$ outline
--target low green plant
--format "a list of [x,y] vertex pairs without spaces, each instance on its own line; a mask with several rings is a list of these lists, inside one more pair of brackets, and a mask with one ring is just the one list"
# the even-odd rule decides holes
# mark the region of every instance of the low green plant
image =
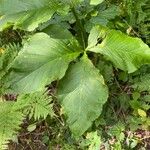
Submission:
[[[108,6],[107,2],[100,0],[27,0],[2,0],[0,3],[0,30],[2,31],[10,27],[30,32],[24,39],[20,46],[12,45],[2,46],[1,50],[0,67],[1,91],[1,95],[10,94],[19,94],[16,102],[11,102],[7,101],[1,96],[0,131],[0,149],[5,149],[8,142],[16,133],[25,116],[34,117],[34,119],[46,118],[49,115],[53,115],[51,103],[51,97],[45,94],[46,86],[56,81],[57,87],[54,94],[58,101],[62,107],[62,113],[66,115],[68,125],[74,137],[78,138],[86,132],[90,128],[92,124],[101,114],[104,105],[107,101],[109,96],[109,91],[104,79],[105,78],[109,85],[110,74],[106,71],[113,72],[113,68],[122,70],[127,73],[132,73],[145,64],[150,64],[150,48],[140,39],[135,37],[131,37],[119,31],[112,29],[109,21],[114,19],[119,13],[119,7],[114,5]],[[87,139],[89,141],[94,138],[95,143],[86,144],[90,147],[99,147],[100,143],[97,139],[97,132],[93,132]],[[117,135],[121,136],[119,142],[123,140],[122,135],[122,128]],[[108,70],[102,69],[101,65],[109,66]],[[104,60],[102,64],[98,64],[99,60]]]

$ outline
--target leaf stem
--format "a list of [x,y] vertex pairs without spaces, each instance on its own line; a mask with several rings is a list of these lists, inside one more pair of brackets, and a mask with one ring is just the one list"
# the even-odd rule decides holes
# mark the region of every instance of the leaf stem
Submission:
[[86,32],[81,21],[78,17],[78,15],[74,7],[72,8],[72,12],[76,20],[76,21],[78,28],[78,34],[77,32],[78,36],[81,36],[81,41],[80,42],[83,47],[84,51],[86,49],[87,45],[87,37]]

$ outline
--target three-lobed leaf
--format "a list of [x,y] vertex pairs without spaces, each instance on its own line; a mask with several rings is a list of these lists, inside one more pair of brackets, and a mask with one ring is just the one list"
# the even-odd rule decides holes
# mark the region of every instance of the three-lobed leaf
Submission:
[[67,121],[72,132],[76,137],[81,136],[91,125],[94,120],[99,117],[100,113],[101,115],[102,108],[104,104],[107,100],[108,95],[108,91],[107,87],[104,82],[103,78],[99,73],[99,72],[93,65],[86,55],[84,55],[79,62],[76,63],[72,65],[71,66],[68,71],[65,77],[60,82],[58,93],[60,102],[61,102],[65,112],[68,117]]

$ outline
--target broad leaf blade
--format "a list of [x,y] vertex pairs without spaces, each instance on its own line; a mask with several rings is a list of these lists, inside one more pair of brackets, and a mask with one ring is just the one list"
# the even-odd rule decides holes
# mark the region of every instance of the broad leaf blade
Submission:
[[61,10],[65,9],[63,5],[63,8],[58,0],[18,0],[1,0],[0,3],[0,16],[2,16],[0,19],[0,30],[1,30],[10,25],[13,25],[18,28],[18,27],[25,30],[31,31],[38,27],[39,24],[45,22],[49,20],[55,12],[61,8]]
[[90,4],[93,5],[97,5],[103,2],[105,0],[90,0]]
[[64,40],[54,39],[50,38],[47,34],[43,33],[38,33],[31,37],[28,41],[24,46],[24,48],[20,51],[13,64],[11,68],[11,71],[7,79],[7,83],[10,85],[10,89],[15,92],[26,93],[31,93],[37,91],[42,90],[46,84],[50,83],[55,80],[60,79],[63,77],[68,67],[68,64],[77,57],[80,53],[80,48],[78,45],[77,41],[73,39],[71,40]]
[[71,32],[65,28],[60,25],[52,24],[50,25],[41,31],[49,35],[50,37],[58,39],[70,39],[72,36]]
[[[93,42],[93,46],[90,42],[90,45],[92,45],[92,47],[88,47],[87,50],[103,54],[104,55],[115,64],[115,66],[122,70],[127,71],[130,73],[131,73],[137,70],[141,65],[150,63],[150,49],[143,41],[138,38],[136,38],[130,37],[118,31],[112,30],[105,30],[105,33],[106,35],[104,39],[101,44],[99,44],[95,42]],[[94,33],[91,33],[91,34],[92,35]],[[91,31],[93,32],[94,30]],[[95,37],[97,36],[96,34]]]
[[94,48],[96,47],[94,46],[96,46],[100,39],[101,38],[104,36],[105,36],[106,29],[98,25],[93,28],[92,29],[89,36],[88,41],[88,45],[87,50]]
[[94,120],[101,114],[102,108],[107,99],[108,95],[108,91],[103,79],[103,78],[99,73],[98,71],[93,65],[87,57],[88,56],[83,56],[83,57],[80,62],[77,63],[71,66],[68,72],[61,82],[60,85],[58,92],[59,97],[62,104],[65,112],[68,117],[67,121],[71,130],[76,137],[81,136],[91,125]]

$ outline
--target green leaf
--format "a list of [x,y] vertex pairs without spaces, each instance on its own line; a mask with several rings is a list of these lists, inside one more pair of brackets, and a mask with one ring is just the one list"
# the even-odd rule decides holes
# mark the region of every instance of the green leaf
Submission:
[[12,43],[14,44],[9,44],[3,48],[3,52],[0,56],[0,95],[4,94],[7,88],[7,83],[5,81],[5,76],[8,72],[9,68],[10,68],[12,63],[17,55],[20,49],[20,45],[18,44],[16,44]]
[[96,46],[99,41],[101,37],[102,38],[104,36],[105,36],[106,29],[98,25],[94,27],[93,27],[90,33],[88,40],[88,45],[87,50],[94,48],[95,48],[95,44]]
[[[127,71],[130,73],[134,72],[135,71],[141,66],[144,64],[146,64],[150,63],[150,48],[144,43],[143,43],[141,39],[137,38],[130,37],[118,31],[112,30],[105,30],[105,37],[101,44],[99,44],[98,40],[97,43],[95,41],[94,44],[92,44],[96,46],[91,47],[88,47],[87,50],[105,55],[109,60],[113,62],[115,66],[122,70]],[[92,35],[94,30],[92,30],[90,34],[90,36]],[[95,36],[97,36],[98,33],[97,32]],[[99,32],[101,32],[100,30]]]
[[2,55],[0,55],[0,81],[5,74],[6,74],[9,69],[11,65],[11,64],[17,55],[19,51],[20,47],[20,45],[18,44],[16,44],[12,43],[14,44],[9,44],[3,48],[4,53],[3,51]]
[[92,5],[97,5],[103,2],[105,0],[91,0],[90,3]]
[[88,145],[88,150],[99,150],[100,147],[102,143],[100,135],[99,137],[97,131],[94,132],[91,132],[87,134],[86,138],[88,141],[89,147]]
[[34,117],[35,120],[39,120],[41,118],[46,119],[46,118],[49,114],[52,117],[54,114],[52,107],[53,105],[51,103],[52,99],[47,93],[43,93],[43,91],[39,91],[41,92],[36,92],[31,94],[21,95],[18,96],[17,101],[15,105],[15,109],[17,110],[20,109],[18,110],[23,110],[23,111],[25,115],[29,115],[29,119],[30,118]]
[[142,117],[146,117],[147,115],[145,111],[141,109],[139,109],[137,110],[139,115]]
[[63,0],[64,3],[71,5],[71,7],[73,7],[79,4],[85,0]]
[[99,72],[93,65],[86,55],[84,55],[79,62],[71,66],[65,77],[64,77],[60,83],[60,85],[58,91],[59,98],[61,102],[65,112],[68,117],[67,121],[72,132],[76,137],[81,136],[91,125],[94,120],[101,114],[102,108],[105,102],[107,101],[108,93],[107,87],[104,82],[103,78],[99,73]]
[[125,136],[123,132],[125,131],[125,127],[123,123],[119,122],[118,123],[114,125],[107,131],[110,136],[113,137],[113,136],[117,137],[118,142],[119,141],[123,141],[125,137]]
[[106,9],[102,11],[103,10],[100,10],[97,17],[101,18],[102,19],[106,19],[106,23],[107,22],[112,19],[113,19],[120,14],[119,9],[119,7],[114,5],[110,5],[109,8]]
[[109,7],[105,7],[107,6],[102,4],[102,7],[101,7],[96,11],[91,14],[91,20],[90,18],[87,22],[86,20],[86,24],[85,27],[88,33],[89,33],[93,26],[100,25],[107,26],[108,23],[117,16],[121,15],[120,14],[120,10],[119,7],[114,5],[110,5]]
[[30,125],[29,125],[27,129],[29,132],[33,132],[36,128],[36,124],[35,123]]
[[133,79],[135,80],[132,86],[132,88],[133,88],[139,91],[139,92],[146,91],[150,91],[150,74],[148,73],[144,75],[141,75],[140,77]]
[[39,24],[45,22],[49,20],[55,12],[61,10],[65,9],[65,6],[61,4],[58,0],[17,0],[1,0],[0,3],[0,16],[2,16],[0,19],[0,30],[2,30],[8,26],[10,25],[14,25],[15,28],[22,28],[20,29],[31,31],[38,27]]
[[21,111],[20,112],[13,109],[13,107],[15,103],[13,102],[0,102],[0,150],[7,149],[8,146],[7,145],[9,142],[17,132],[20,128],[19,126],[20,126],[24,118],[24,117]]
[[55,80],[60,79],[63,77],[68,67],[68,64],[77,57],[80,53],[80,48],[77,41],[75,39],[67,40],[62,40],[50,38],[47,34],[43,33],[38,33],[34,35],[33,35],[24,46],[14,61],[10,70],[6,83],[9,84],[10,88],[13,92],[19,93],[33,93],[33,92],[42,90],[46,84],[50,83]]
[[41,31],[47,33],[49,35],[50,35],[51,38],[62,39],[70,39],[72,36],[70,32],[68,32],[70,31],[64,28],[59,25],[53,24],[50,25]]

